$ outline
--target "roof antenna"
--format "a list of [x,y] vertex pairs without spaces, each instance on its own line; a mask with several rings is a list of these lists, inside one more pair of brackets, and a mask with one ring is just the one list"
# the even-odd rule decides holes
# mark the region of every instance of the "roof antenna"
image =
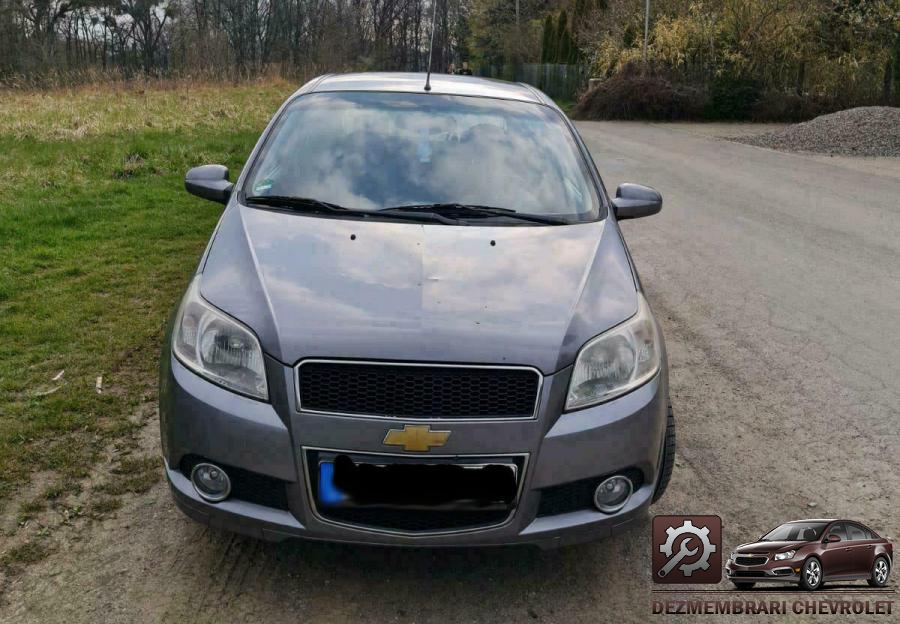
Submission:
[[431,90],[430,81],[431,70],[434,39],[434,35],[436,20],[436,15],[437,5],[439,0],[432,0],[433,4],[433,9],[432,24],[428,60],[427,75],[424,89],[427,93]]

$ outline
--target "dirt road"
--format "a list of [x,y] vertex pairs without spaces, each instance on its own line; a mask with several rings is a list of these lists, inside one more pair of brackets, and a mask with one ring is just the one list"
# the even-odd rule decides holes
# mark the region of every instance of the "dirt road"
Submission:
[[[724,552],[784,521],[798,518],[844,516],[858,519],[897,541],[900,494],[900,382],[900,161],[868,162],[785,154],[714,139],[708,127],[586,123],[580,127],[610,190],[625,180],[656,185],[666,199],[659,217],[622,224],[652,305],[663,326],[670,355],[673,398],[679,425],[679,456],[671,489],[653,513],[713,513],[724,518]],[[66,548],[8,581],[0,609],[2,622],[370,622],[639,621],[651,616],[649,525],[603,543],[545,553],[526,549],[450,551],[387,550],[306,543],[271,545],[207,530],[180,516],[161,481],[148,495],[128,497],[115,517],[73,529]],[[143,438],[148,454],[157,443],[153,422]]]

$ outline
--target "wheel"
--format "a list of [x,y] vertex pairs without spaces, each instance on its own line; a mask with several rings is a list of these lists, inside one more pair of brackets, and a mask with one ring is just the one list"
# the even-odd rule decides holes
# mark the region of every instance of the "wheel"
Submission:
[[871,577],[867,581],[870,586],[875,587],[884,587],[887,583],[890,572],[890,568],[885,557],[878,556],[873,565]]
[[804,564],[801,570],[799,585],[803,590],[812,591],[819,589],[823,582],[824,575],[821,563],[817,558],[810,558]]
[[747,590],[751,589],[755,586],[756,582],[740,582],[732,581],[733,585],[739,590]]
[[676,440],[674,415],[671,402],[669,400],[667,410],[667,423],[659,478],[652,498],[652,502],[657,502],[665,492],[670,481],[672,475],[675,459]]

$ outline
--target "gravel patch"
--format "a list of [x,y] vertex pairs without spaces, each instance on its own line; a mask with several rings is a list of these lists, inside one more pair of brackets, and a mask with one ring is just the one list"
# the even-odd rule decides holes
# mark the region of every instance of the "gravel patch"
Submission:
[[781,150],[855,156],[887,156],[900,157],[900,107],[859,107],[821,116],[806,122],[792,125],[782,130],[749,137],[730,137],[735,141],[758,146]]

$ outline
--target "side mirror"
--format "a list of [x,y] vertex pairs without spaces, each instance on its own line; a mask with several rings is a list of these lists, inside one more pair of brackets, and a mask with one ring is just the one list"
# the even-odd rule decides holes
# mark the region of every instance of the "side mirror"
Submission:
[[229,169],[222,165],[204,165],[190,169],[185,176],[185,187],[188,192],[199,197],[224,204],[228,202],[234,185],[229,182]]
[[829,535],[828,535],[825,541],[829,543],[834,542],[840,542],[841,540],[840,536],[833,534]]
[[653,215],[659,213],[662,207],[662,197],[654,188],[630,183],[623,183],[617,187],[616,197],[612,202],[616,216],[618,220],[638,218]]

